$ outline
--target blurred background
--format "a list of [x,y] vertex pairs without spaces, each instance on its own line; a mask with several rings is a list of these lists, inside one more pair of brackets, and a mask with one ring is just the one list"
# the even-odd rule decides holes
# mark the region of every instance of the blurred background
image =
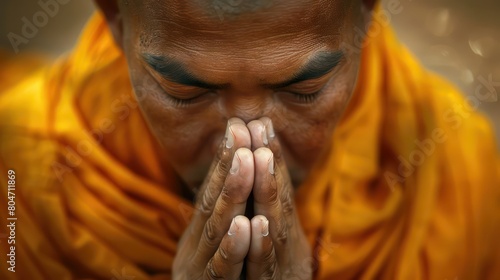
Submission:
[[[472,101],[478,89],[480,94],[486,95],[489,91],[492,97],[500,91],[500,1],[496,0],[381,0],[384,6],[396,3],[400,12],[391,15],[391,22],[402,42],[407,45],[426,67],[446,77],[461,89]],[[59,5],[59,11],[52,17],[48,17],[47,21],[27,43],[19,45],[17,50],[11,45],[8,34],[12,33],[21,34],[24,23],[23,16],[31,20],[36,13],[43,10],[35,0],[2,0],[0,4],[0,48],[18,53],[41,52],[52,58],[70,50],[89,16],[93,13],[95,8],[92,1],[64,0],[68,3]],[[500,145],[500,100],[491,99],[476,103],[477,110],[484,112],[495,124],[498,142]]]

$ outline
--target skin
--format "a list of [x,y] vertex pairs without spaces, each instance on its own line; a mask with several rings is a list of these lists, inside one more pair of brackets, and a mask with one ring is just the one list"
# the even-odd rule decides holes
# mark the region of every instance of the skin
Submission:
[[[246,277],[254,280],[266,275],[273,279],[310,279],[313,272],[302,264],[311,254],[298,220],[293,200],[293,188],[301,184],[323,153],[329,148],[332,132],[350,100],[356,82],[360,59],[357,54],[341,47],[341,43],[354,44],[354,26],[366,26],[373,1],[296,0],[252,1],[222,0],[218,2],[229,3],[230,7],[223,10],[212,1],[190,0],[171,0],[121,1],[97,0],[119,45],[126,56],[135,93],[144,116],[168,157],[170,167],[175,170],[184,189],[196,196],[196,210],[193,220],[181,239],[173,270],[173,279],[225,278],[238,280],[244,263],[248,267]],[[310,70],[312,64],[316,70],[329,63],[331,69],[320,75],[303,75],[301,80],[294,79],[306,68]],[[230,171],[236,161],[239,166],[236,173]],[[189,75],[180,77],[176,74],[186,70]]]
[[[272,130],[272,122],[268,117],[253,121],[247,125],[242,119],[233,118],[228,121],[227,135],[216,156],[196,203],[196,211],[192,221],[179,243],[178,253],[174,262],[173,279],[238,279],[242,272],[243,264],[247,266],[246,279],[311,279],[312,272],[307,261],[311,255],[310,249],[299,222],[292,198],[293,189],[281,151],[281,147]],[[244,214],[252,191],[254,199],[253,204],[255,215],[250,221]],[[193,263],[188,267],[186,263]]]

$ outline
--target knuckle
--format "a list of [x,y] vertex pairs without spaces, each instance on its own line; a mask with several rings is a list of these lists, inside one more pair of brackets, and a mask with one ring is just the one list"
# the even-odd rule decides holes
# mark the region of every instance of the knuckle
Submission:
[[205,216],[209,216],[210,215],[212,211],[213,200],[210,190],[207,190],[202,197],[198,207],[197,207],[201,214]]
[[217,245],[218,238],[216,237],[218,236],[216,227],[215,223],[212,218],[210,218],[205,225],[203,235],[208,246],[213,247]]
[[259,278],[260,279],[266,279],[270,280],[274,279],[278,279],[278,270],[277,263],[278,262],[274,261],[265,265],[264,265],[262,273]]
[[223,155],[218,164],[218,169],[217,167],[215,172],[216,172],[215,176],[219,179],[223,178],[229,170],[232,162],[228,159],[227,160],[228,156]]
[[223,279],[223,278],[218,271],[214,265],[213,259],[210,259],[210,260],[207,265],[206,272],[206,277],[203,278],[207,279]]
[[227,210],[227,203],[224,199],[220,199],[216,204],[213,210],[212,217],[215,219],[219,219],[219,217],[223,217],[224,214]]
[[286,226],[284,223],[280,222],[280,223],[278,226],[278,232],[277,230],[276,240],[279,244],[283,245],[287,243],[288,237],[288,231]]
[[228,253],[224,247],[220,246],[218,250],[219,250],[219,254],[222,260],[227,261],[229,260],[229,257]]
[[260,263],[261,262],[264,264],[270,264],[276,262],[276,258],[275,253],[273,248],[271,247],[270,249],[265,251],[260,259]]
[[271,203],[276,204],[278,201],[278,192],[277,188],[271,185],[267,188],[266,194],[268,198],[268,199]]
[[224,186],[220,194],[220,198],[224,203],[226,202],[230,202],[231,200],[231,193],[229,189],[228,190],[227,186]]
[[241,204],[246,202],[248,198],[249,192],[252,190],[246,190],[245,186],[241,184],[227,183],[229,184],[225,184],[219,196],[220,203],[226,208],[232,206]]
[[290,192],[284,191],[281,196],[281,201],[283,214],[288,215],[294,212],[294,204],[291,197]]

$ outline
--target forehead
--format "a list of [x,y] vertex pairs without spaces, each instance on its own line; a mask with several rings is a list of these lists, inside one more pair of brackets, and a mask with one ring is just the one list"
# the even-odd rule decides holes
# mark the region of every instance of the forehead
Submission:
[[274,44],[283,45],[287,42],[289,46],[295,44],[302,46],[308,43],[331,40],[338,34],[352,10],[351,3],[356,1],[316,0],[147,0],[140,3],[136,1],[129,2],[128,9],[132,11],[133,30],[140,36],[142,47],[156,47],[167,48],[175,43],[195,47],[200,47],[207,52],[211,48],[220,49],[222,45],[229,47],[236,47],[243,52],[247,48],[253,49]]
[[[218,0],[214,1],[194,0],[173,0],[167,1],[147,0],[131,9],[129,28],[134,29],[135,39],[131,41],[137,53],[163,56],[167,55],[181,62],[193,72],[201,76],[211,77],[216,82],[224,83],[226,78],[219,77],[213,73],[245,73],[246,77],[254,72],[256,80],[279,81],[282,75],[292,75],[309,58],[323,51],[338,51],[342,35],[338,33],[352,17],[353,8],[351,3],[357,1],[315,0],[258,0],[254,1],[234,0]],[[220,15],[213,4],[224,3],[236,8]],[[244,7],[239,9],[238,2]]]

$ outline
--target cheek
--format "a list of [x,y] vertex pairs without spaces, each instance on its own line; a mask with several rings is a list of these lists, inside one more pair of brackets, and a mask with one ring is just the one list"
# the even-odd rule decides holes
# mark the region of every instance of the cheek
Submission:
[[354,86],[355,76],[348,72],[343,77],[338,79],[329,87],[325,91],[318,99],[318,100],[307,109],[293,115],[289,113],[287,117],[281,117],[277,119],[283,120],[277,126],[281,128],[279,136],[285,151],[285,155],[290,164],[307,171],[315,162],[321,153],[330,146],[331,137],[336,126],[346,108],[352,94]]
[[311,165],[316,160],[317,156],[325,146],[337,120],[333,113],[335,107],[340,107],[339,105],[333,106],[318,105],[314,113],[310,114],[303,114],[290,118],[291,121],[286,125],[287,128],[282,131],[279,136],[283,146],[285,146],[287,159],[295,164],[303,168]]
[[206,156],[213,153],[222,138],[222,134],[225,130],[225,121],[221,119],[220,123],[215,120],[219,117],[209,110],[204,110],[203,112],[190,114],[175,112],[176,111],[160,107],[156,104],[149,104],[149,102],[145,102],[145,106],[150,107],[151,111],[147,114],[150,121],[151,125],[156,132],[158,139],[169,153],[169,157],[181,164],[187,165],[190,164],[196,164],[200,157]]
[[225,129],[226,121],[214,110],[209,108],[195,112],[181,108],[176,108],[172,106],[163,94],[162,90],[154,80],[147,74],[136,70],[132,77],[132,81],[137,99],[138,99],[141,110],[150,128],[165,151],[167,157],[171,164],[179,173],[183,174],[197,165],[206,165],[210,163],[213,158],[214,153],[223,136]]

